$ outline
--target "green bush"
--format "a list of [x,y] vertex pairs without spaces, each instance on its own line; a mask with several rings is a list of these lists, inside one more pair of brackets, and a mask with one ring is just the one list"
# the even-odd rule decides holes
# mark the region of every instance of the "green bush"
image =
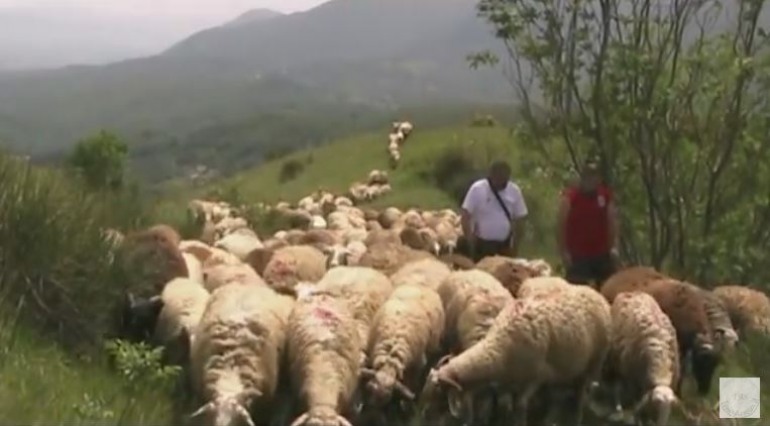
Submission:
[[304,171],[305,167],[305,163],[297,159],[289,159],[283,163],[280,169],[278,178],[280,183],[284,183],[295,179]]

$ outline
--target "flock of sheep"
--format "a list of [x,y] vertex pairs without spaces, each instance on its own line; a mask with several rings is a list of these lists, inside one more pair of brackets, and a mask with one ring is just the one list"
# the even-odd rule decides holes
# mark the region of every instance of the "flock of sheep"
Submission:
[[150,342],[165,348],[165,362],[183,366],[188,387],[200,403],[190,416],[195,424],[227,425],[334,426],[404,424],[415,417],[422,424],[505,424],[528,425],[548,421],[566,425],[580,424],[586,413],[606,422],[639,419],[662,426],[668,424],[671,408],[679,405],[683,377],[692,376],[701,395],[707,392],[716,368],[749,329],[770,334],[770,300],[762,293],[742,286],[722,286],[709,291],[641,266],[619,271],[597,290],[555,278],[546,261],[491,256],[476,263],[454,252],[460,232],[458,215],[454,211],[372,210],[356,207],[351,200],[320,191],[293,206],[285,204],[269,208],[304,220],[262,241],[232,206],[222,203],[194,200],[189,208],[205,222],[199,239],[184,241],[174,229],[163,224],[124,236],[112,231],[116,260],[130,269],[143,264],[142,283],[150,287],[144,295],[128,294],[120,316],[120,335],[129,340]]
[[388,153],[390,161],[390,165],[392,169],[397,168],[401,155],[400,150],[413,129],[412,123],[406,121],[402,122],[393,122],[391,132],[389,133],[388,144]]

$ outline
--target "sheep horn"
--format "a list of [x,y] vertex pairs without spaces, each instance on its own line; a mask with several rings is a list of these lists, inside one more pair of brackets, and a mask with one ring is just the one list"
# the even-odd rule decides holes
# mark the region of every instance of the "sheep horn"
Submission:
[[304,413],[291,424],[291,426],[299,426],[304,424],[307,420],[309,416],[309,414],[308,413]]
[[339,425],[344,426],[352,426],[352,425],[347,419],[340,415],[337,416],[337,417],[339,424]]
[[214,402],[212,401],[202,406],[196,411],[189,416],[190,419],[192,419],[199,416],[208,411],[212,410],[215,406]]
[[237,406],[236,404],[236,411],[246,422],[248,426],[255,426],[255,425],[248,411],[242,405],[238,404]]
[[395,384],[396,389],[402,393],[404,397],[410,400],[414,400],[415,396],[415,395],[406,385],[399,381],[396,381]]
[[448,377],[444,377],[440,376],[439,375],[438,380],[453,387],[458,391],[462,392],[462,387],[454,380]]

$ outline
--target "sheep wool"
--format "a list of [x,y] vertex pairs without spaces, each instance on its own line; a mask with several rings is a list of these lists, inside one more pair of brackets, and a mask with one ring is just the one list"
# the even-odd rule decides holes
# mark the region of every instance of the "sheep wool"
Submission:
[[204,286],[210,293],[229,284],[237,284],[257,286],[266,286],[265,281],[248,265],[244,263],[240,263],[235,265],[224,264],[204,269]]
[[432,254],[422,251],[413,249],[398,243],[378,243],[370,246],[368,250],[362,257],[359,263],[362,266],[370,267],[382,272],[389,276],[396,272],[402,266],[408,262],[413,260],[433,258]]
[[247,233],[230,233],[214,243],[214,247],[222,249],[232,254],[242,261],[245,261],[249,253],[256,249],[263,248],[262,242],[254,235],[250,235]]
[[376,313],[389,297],[393,290],[393,285],[387,276],[371,268],[356,266],[341,266],[330,269],[317,284],[317,290],[334,295],[346,303],[353,317],[361,342],[367,342],[371,326]]
[[279,379],[280,363],[285,354],[288,318],[295,303],[291,298],[277,294],[266,286],[229,285],[219,289],[212,294],[195,333],[196,337],[191,347],[191,379],[206,403],[193,414],[194,418],[205,414],[215,426],[228,426],[245,422],[253,426],[249,411],[258,413],[260,418],[270,418],[270,407],[273,402]]
[[616,297],[611,307],[612,319],[612,342],[607,361],[608,377],[627,398],[623,398],[616,394],[616,401],[627,400],[634,401],[635,406],[631,413],[636,414],[650,402],[657,410],[657,426],[664,426],[668,424],[672,404],[677,401],[672,389],[679,380],[680,372],[678,346],[674,326],[651,295],[641,292],[623,292]]
[[[190,279],[184,278],[177,278],[166,284],[161,295],[163,305],[155,327],[154,340],[159,344],[166,347],[166,352],[177,354],[180,348],[172,347],[184,329],[190,339],[194,339],[194,331],[200,320],[209,298],[209,292],[205,290],[201,284]],[[182,363],[184,359],[176,359],[177,362]]]
[[524,298],[545,297],[565,291],[574,286],[565,280],[559,277],[535,277],[526,279],[521,285],[516,296],[518,298]]
[[202,264],[198,258],[191,254],[183,252],[182,254],[188,271],[188,275],[191,280],[203,286],[204,282]]
[[439,286],[443,281],[451,272],[450,268],[442,261],[432,258],[427,258],[409,262],[403,266],[390,277],[394,287],[396,287],[407,284],[425,286],[437,292]]
[[267,283],[272,287],[276,289],[284,289],[290,292],[299,281],[315,282],[321,279],[326,272],[326,267],[327,259],[324,253],[314,247],[306,245],[298,245],[284,247],[277,250],[273,253],[262,272],[262,276]]
[[743,286],[730,285],[716,287],[711,291],[722,301],[728,312],[734,326],[739,333],[744,334],[749,331],[757,332],[766,336],[770,335],[770,300],[767,295],[760,291]]
[[187,253],[191,254],[197,258],[203,264],[208,258],[212,256],[214,252],[211,246],[203,242],[195,240],[185,240],[179,243],[179,248],[182,253]]
[[512,301],[506,305],[482,340],[431,372],[428,381],[427,392],[434,392],[438,385],[449,385],[453,412],[459,412],[457,395],[494,383],[519,389],[516,424],[527,425],[526,416],[529,399],[544,385],[564,385],[578,382],[580,391],[575,424],[581,424],[583,408],[590,384],[598,378],[609,348],[611,331],[610,306],[602,296],[592,289],[582,286],[572,286],[568,290],[550,297],[546,296]]
[[490,256],[482,259],[476,264],[476,268],[489,273],[499,280],[510,293],[515,296],[518,294],[520,287],[525,280],[536,276],[531,269],[518,263],[512,258],[501,256]]
[[289,318],[288,356],[292,387],[305,406],[305,412],[293,422],[292,426],[320,425],[353,426],[344,416],[352,410],[352,400],[359,380],[360,370],[360,354],[364,347],[353,321],[353,316],[346,304],[328,293],[315,291],[298,300]]
[[172,234],[177,235],[171,227],[157,226],[145,230],[129,234],[115,253],[115,259],[117,264],[126,274],[129,280],[128,289],[137,290],[140,296],[158,295],[167,283],[175,278],[188,277],[189,273],[183,256]]
[[369,361],[368,365],[372,368],[362,371],[369,378],[367,389],[381,405],[390,400],[395,389],[405,397],[411,400],[414,396],[410,389],[419,386],[418,380],[427,364],[427,360],[439,354],[441,338],[445,323],[444,312],[440,297],[433,289],[419,284],[404,283],[393,291],[391,295],[375,316],[368,344]]

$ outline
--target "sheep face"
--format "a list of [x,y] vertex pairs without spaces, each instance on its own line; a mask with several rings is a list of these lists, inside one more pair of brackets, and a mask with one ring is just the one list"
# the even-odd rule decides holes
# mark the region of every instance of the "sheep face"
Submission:
[[691,359],[692,369],[692,373],[697,385],[697,390],[700,395],[707,395],[709,392],[711,387],[712,377],[720,362],[720,357],[715,353],[711,351],[694,351]]
[[148,341],[153,335],[159,315],[164,305],[162,299],[158,296],[148,299],[138,299],[130,293],[126,293],[122,302],[118,333],[120,337],[132,342],[137,342]]
[[293,426],[353,426],[350,422],[342,416],[336,413],[333,407],[316,407],[301,416],[290,425]]
[[255,426],[248,411],[236,398],[230,397],[221,397],[208,403],[190,416],[192,418],[203,416],[207,417],[208,423],[217,426],[238,426],[242,425]]
[[658,414],[657,425],[666,425],[670,416],[672,406],[678,401],[672,389],[667,386],[657,386],[652,390],[651,397],[651,402]]

